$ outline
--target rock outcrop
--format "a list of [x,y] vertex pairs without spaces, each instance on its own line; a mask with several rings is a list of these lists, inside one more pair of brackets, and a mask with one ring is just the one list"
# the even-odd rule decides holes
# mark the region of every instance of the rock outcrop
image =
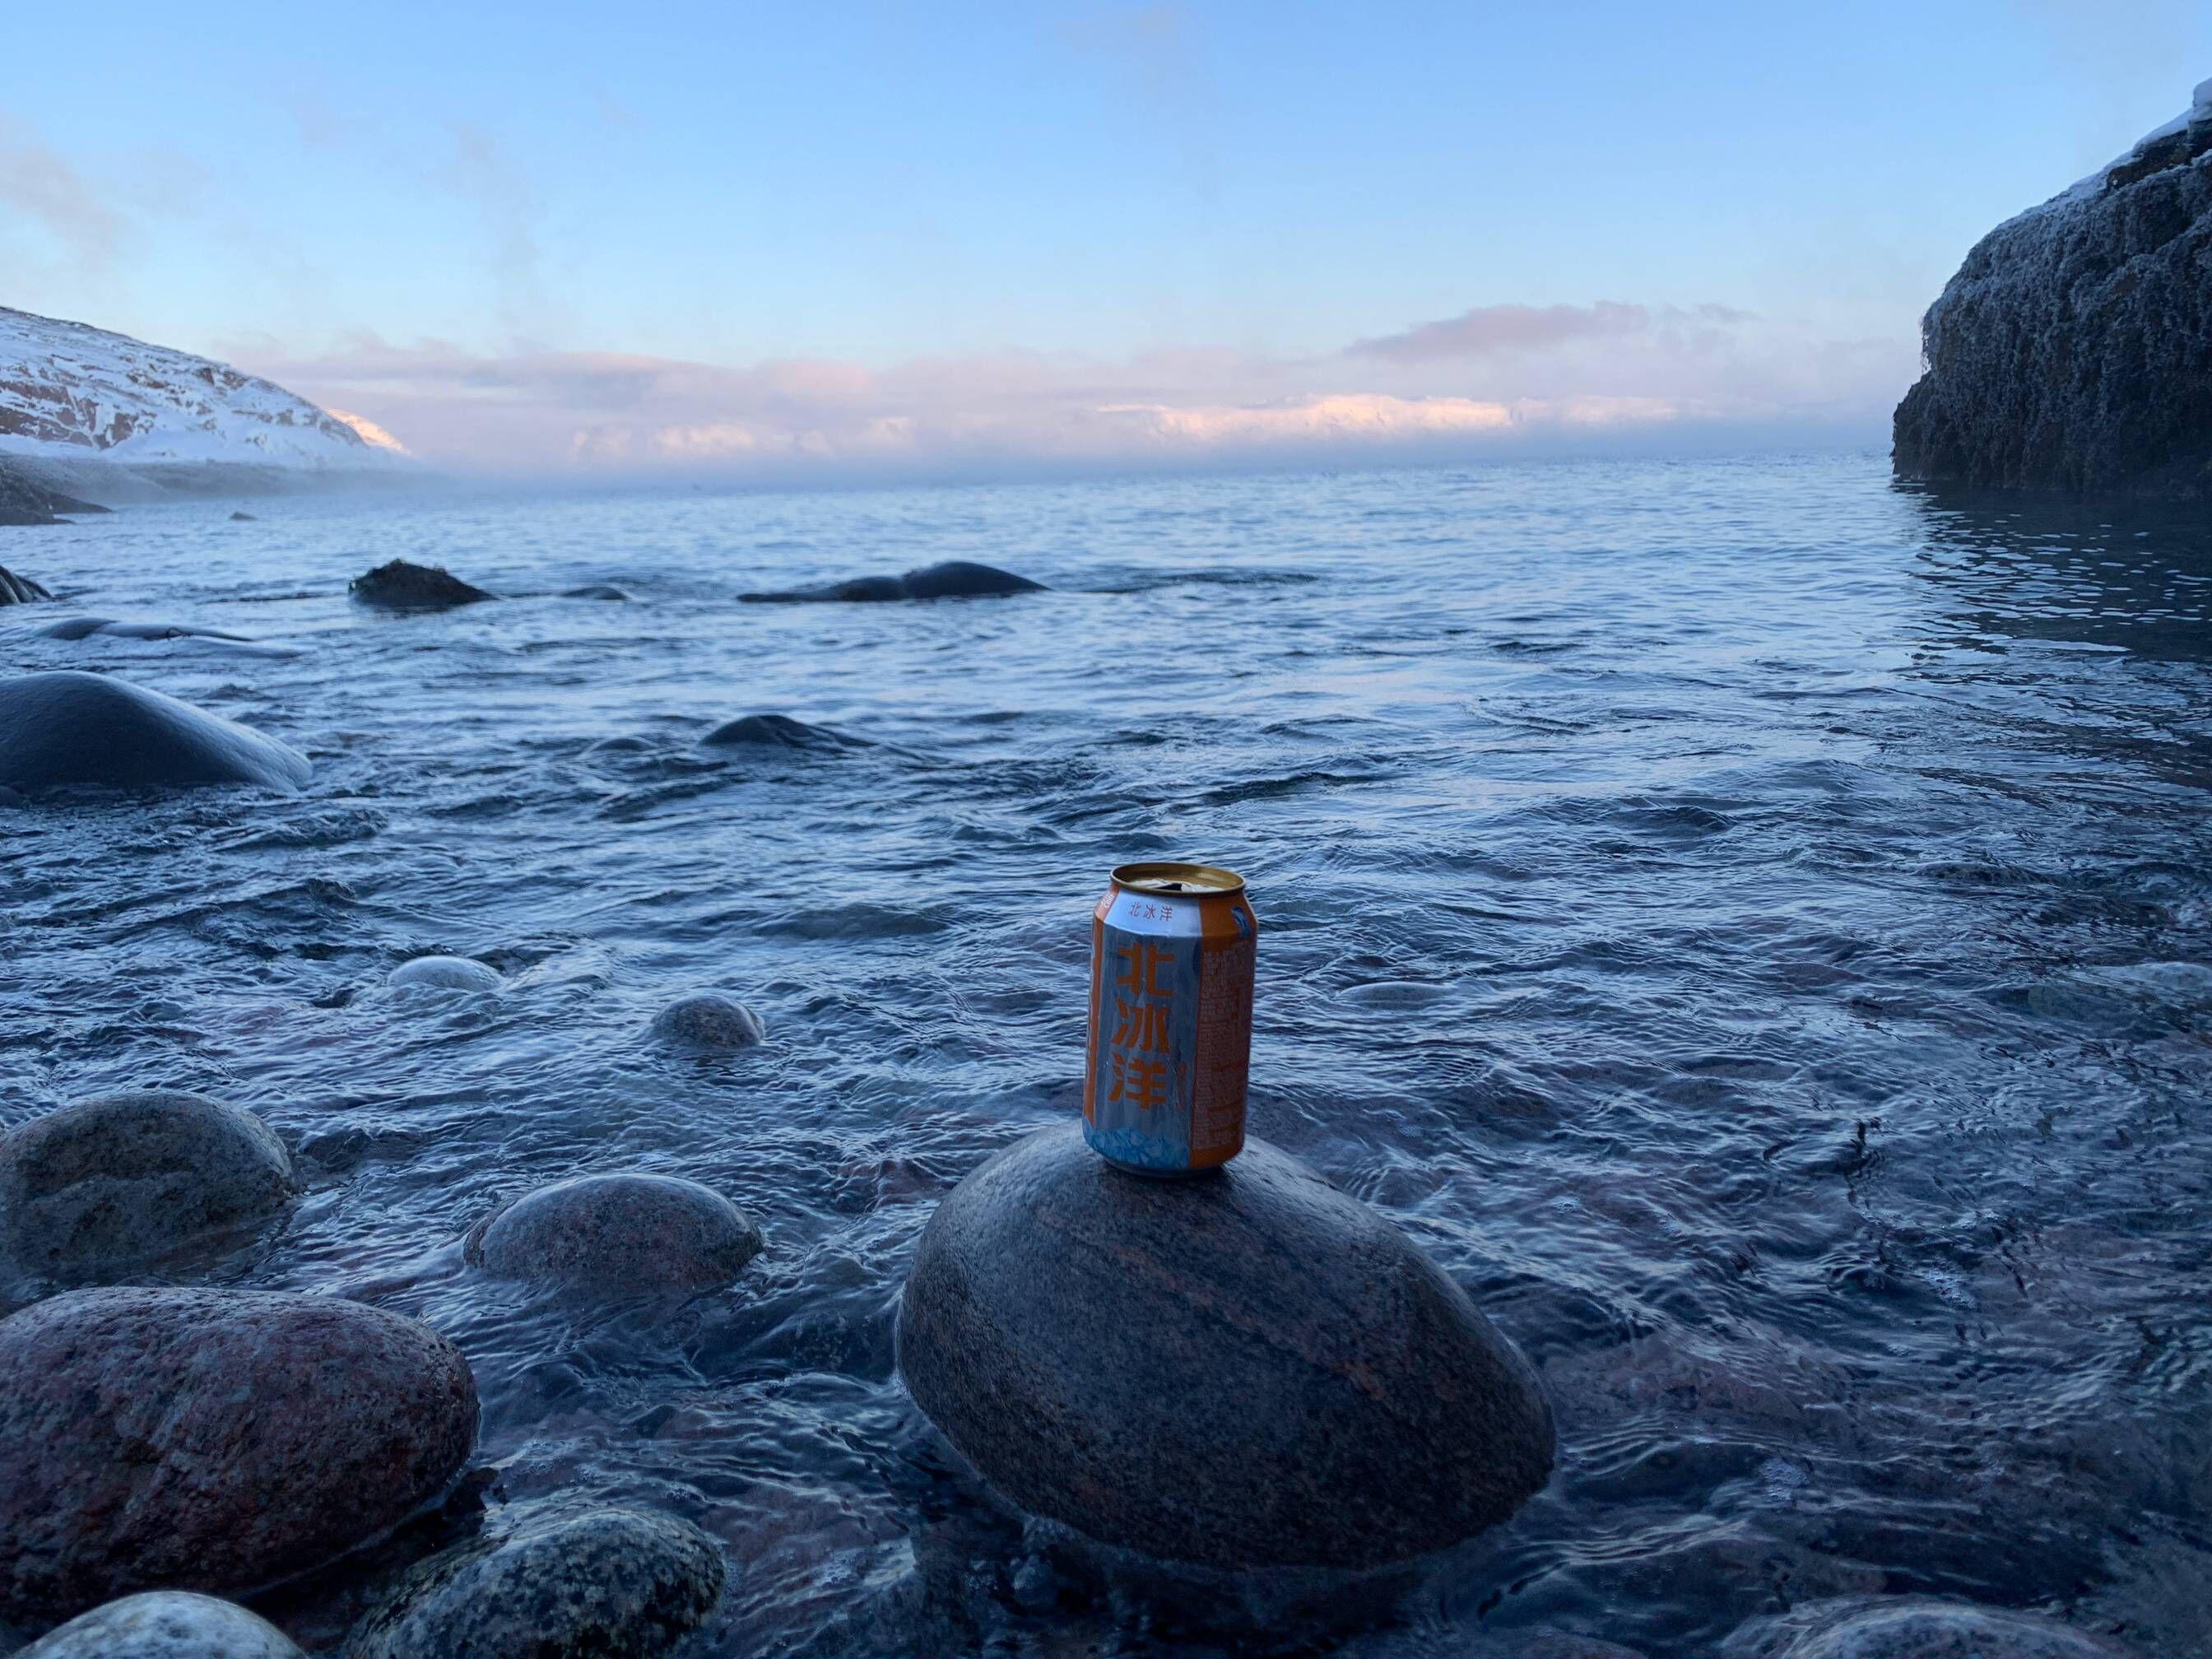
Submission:
[[50,601],[53,597],[51,592],[37,581],[18,575],[0,566],[0,606],[3,606]]
[[289,791],[307,783],[313,771],[308,760],[283,744],[178,700],[109,676],[65,670],[0,680],[0,785],[20,791],[77,786],[160,789],[242,783]]
[[448,1552],[411,1571],[386,1601],[357,1623],[343,1651],[348,1659],[652,1659],[704,1620],[722,1593],[726,1571],[719,1547],[702,1530],[674,1517],[622,1510],[607,1510],[524,1527],[505,1540],[480,1542]]
[[110,508],[60,493],[8,465],[0,458],[0,526],[33,526],[64,521],[61,515],[104,514]]
[[450,608],[492,599],[497,596],[452,575],[444,567],[428,567],[394,558],[350,581],[348,592],[358,602],[380,608],[395,610],[429,610]]
[[264,1223],[285,1210],[299,1191],[287,1149],[258,1118],[233,1105],[190,1094],[143,1091],[78,1102],[26,1122],[0,1139],[0,1270],[67,1279],[148,1267]]
[[475,1224],[465,1239],[465,1260],[496,1277],[616,1291],[700,1291],[728,1285],[763,1246],[756,1224],[726,1199],[700,1183],[669,1176],[619,1172],[581,1176],[527,1193]]
[[1973,487],[2033,488],[2180,499],[2212,499],[2212,80],[2198,86],[2191,112],[2142,141],[2127,155],[2053,199],[1999,226],[1976,246],[1923,319],[1924,373],[1895,410],[1893,463],[1899,476]]
[[67,1292],[0,1320],[0,1619],[60,1619],[137,1589],[185,1587],[217,1592],[248,1590],[307,1570],[387,1530],[441,1492],[459,1472],[473,1443],[478,1404],[469,1366],[451,1343],[413,1319],[328,1296],[198,1289],[112,1288]]
[[1176,1182],[1119,1172],[1091,1153],[1074,1123],[1036,1133],[988,1161],[945,1199],[922,1235],[896,1326],[899,1365],[915,1402],[988,1481],[1013,1502],[1100,1542],[1163,1560],[1229,1571],[1278,1567],[1366,1571],[1441,1550],[1505,1518],[1545,1481],[1555,1449],[1552,1417],[1530,1368],[1450,1279],[1384,1218],[1280,1151],[1256,1139],[1217,1175]]
[[127,1596],[73,1619],[17,1655],[15,1659],[303,1659],[301,1650],[281,1632],[246,1609],[232,1603],[191,1592],[157,1591]]

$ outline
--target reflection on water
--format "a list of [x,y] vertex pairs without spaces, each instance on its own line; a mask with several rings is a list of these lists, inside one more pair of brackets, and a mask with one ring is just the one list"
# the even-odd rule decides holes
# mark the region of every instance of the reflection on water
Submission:
[[[0,639],[11,667],[102,666],[264,726],[315,758],[307,793],[1,809],[0,1115],[122,1085],[197,1087],[259,1109],[301,1151],[314,1189],[284,1236],[222,1266],[235,1281],[343,1291],[426,1317],[462,1343],[483,1385],[488,1502],[647,1500],[716,1532],[738,1572],[702,1653],[1172,1646],[1142,1605],[1062,1579],[1056,1600],[1012,1589],[1030,1547],[933,1448],[896,1383],[890,1320],[907,1256],[935,1200],[991,1150],[1076,1108],[1090,907],[1114,862],[1196,856],[1243,870],[1262,921],[1254,1127],[1390,1214],[1455,1273],[1541,1367],[1560,1413],[1562,1462],[1549,1490],[1344,1650],[1457,1654],[1480,1632],[1579,1628],[1666,1656],[1701,1654],[1743,1617],[1831,1593],[1917,1589],[2065,1610],[2160,1652],[2190,1648],[2211,1488],[2205,1086],[2212,1043],[2212,883],[2205,839],[2212,543],[2194,526],[1959,501],[1892,489],[1875,459],[1605,465],[852,494],[273,504],[250,526],[181,507],[0,544],[0,557],[97,611],[253,634],[300,653],[247,659],[190,641]],[[769,1242],[734,1292],[677,1305],[558,1306],[469,1273],[455,1241],[503,1195],[581,1169],[680,1172],[730,1194]],[[1053,584],[1048,595],[930,605],[743,607],[738,592],[950,558],[981,558]],[[520,597],[441,617],[369,617],[340,598],[346,576],[403,554],[517,597],[617,580],[629,604]],[[639,1038],[660,1005],[705,988],[736,991],[768,1017],[769,1046],[723,1060],[672,1060]],[[494,996],[392,992],[389,968],[433,950],[479,956],[507,976]],[[760,711],[860,741],[701,749],[713,726]],[[333,1630],[355,1589],[334,1578],[280,1598],[302,1632]]]

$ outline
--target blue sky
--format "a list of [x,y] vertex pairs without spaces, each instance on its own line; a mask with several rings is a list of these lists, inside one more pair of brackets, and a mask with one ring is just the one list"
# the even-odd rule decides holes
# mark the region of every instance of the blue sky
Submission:
[[[1872,433],[1911,374],[1916,318],[1976,238],[2173,115],[2212,68],[2212,3],[1722,5],[587,6],[537,5],[12,9],[8,56],[43,68],[0,89],[0,301],[226,357],[377,417],[428,453],[519,466],[648,449],[657,425],[784,453],[825,401],[842,412],[819,433],[997,434],[1076,409],[1206,409],[1250,435],[1232,413],[1340,395],[1551,410],[1620,410],[1737,428]],[[1489,308],[1480,349],[1431,366],[1345,349]]]

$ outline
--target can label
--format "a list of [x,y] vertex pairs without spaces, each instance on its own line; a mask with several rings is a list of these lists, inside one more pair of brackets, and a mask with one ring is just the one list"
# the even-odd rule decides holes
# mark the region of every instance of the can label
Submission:
[[1116,885],[1101,902],[1094,915],[1094,959],[1085,1109],[1085,1137],[1092,1148],[1115,1164],[1160,1174],[1187,1174],[1214,1167],[1234,1157],[1243,1144],[1257,925],[1243,892],[1170,895]]

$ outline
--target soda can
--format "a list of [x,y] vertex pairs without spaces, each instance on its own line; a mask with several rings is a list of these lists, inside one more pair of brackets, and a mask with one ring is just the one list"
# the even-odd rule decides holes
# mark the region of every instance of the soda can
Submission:
[[1093,1150],[1117,1166],[1151,1176],[1187,1176],[1217,1168],[1237,1154],[1243,1144],[1255,963],[1256,922],[1239,875],[1218,867],[1182,863],[1137,863],[1117,867],[1094,914],[1092,981],[1084,1107],[1085,1139]]

